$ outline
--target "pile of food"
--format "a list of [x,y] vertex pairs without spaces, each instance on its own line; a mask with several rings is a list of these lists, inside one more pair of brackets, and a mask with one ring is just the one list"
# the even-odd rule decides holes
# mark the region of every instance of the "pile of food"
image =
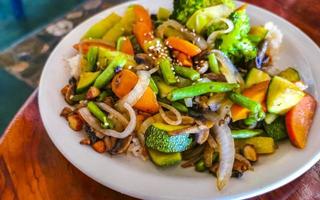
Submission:
[[181,163],[181,167],[194,167],[197,172],[209,172],[216,176],[218,189],[222,189],[231,177],[241,177],[245,171],[252,170],[260,155],[271,154],[276,151],[278,141],[288,139],[296,148],[304,148],[316,108],[316,100],[305,91],[307,87],[296,70],[291,67],[277,73],[273,64],[277,58],[283,35],[272,22],[259,26],[251,26],[245,4],[237,8],[232,0],[174,0],[174,8],[172,12],[164,8],[159,8],[158,14],[151,14],[141,5],[129,6],[123,16],[113,13],[92,26],[74,47],[77,53],[74,57],[67,59],[72,75],[68,83],[61,91],[66,101],[70,106],[63,108],[61,115],[66,118],[71,129],[84,132],[84,136],[80,143],[91,146],[95,151],[115,155],[130,153],[144,160],[150,159],[156,166],[165,167]]

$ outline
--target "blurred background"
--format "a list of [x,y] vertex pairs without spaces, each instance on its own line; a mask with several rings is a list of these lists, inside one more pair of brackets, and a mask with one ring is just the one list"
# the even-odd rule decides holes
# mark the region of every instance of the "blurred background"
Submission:
[[117,3],[121,3],[121,0],[22,0],[0,0],[0,95],[0,136],[14,115],[32,92],[36,89],[43,66],[50,52],[63,36],[69,32],[72,28],[85,19],[102,10]]

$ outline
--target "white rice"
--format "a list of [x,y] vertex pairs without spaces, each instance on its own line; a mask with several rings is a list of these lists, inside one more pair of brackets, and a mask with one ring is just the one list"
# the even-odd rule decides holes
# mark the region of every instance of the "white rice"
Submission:
[[75,77],[77,80],[80,75],[81,70],[80,68],[81,56],[80,54],[76,54],[75,56],[65,59],[67,63],[67,65],[69,69],[71,76]]
[[268,30],[268,35],[267,33],[266,39],[269,43],[269,45],[267,50],[267,54],[270,56],[271,56],[273,62],[274,62],[279,59],[279,53],[280,49],[283,39],[283,35],[279,28],[272,22],[267,22],[264,27]]

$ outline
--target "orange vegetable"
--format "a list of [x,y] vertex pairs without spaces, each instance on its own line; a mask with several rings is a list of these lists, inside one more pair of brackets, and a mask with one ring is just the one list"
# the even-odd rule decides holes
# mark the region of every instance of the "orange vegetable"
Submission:
[[83,52],[81,53],[86,54],[91,46],[103,47],[104,48],[108,49],[115,50],[115,48],[109,45],[102,40],[98,39],[85,39],[87,40],[83,40],[79,43],[74,45],[73,48],[80,52]]
[[190,42],[180,38],[176,37],[170,37],[166,39],[166,44],[171,48],[175,49],[188,55],[192,57],[200,53],[201,51],[201,49],[195,45],[191,43]]
[[301,149],[305,147],[307,140],[308,133],[312,124],[313,119],[315,112],[317,104],[316,100],[311,95],[307,94],[306,94],[300,102],[296,105],[286,114],[285,118],[288,135],[292,144],[297,147]]
[[[269,84],[269,81],[265,81],[254,85],[249,88],[245,89],[242,94],[243,95],[255,101],[260,103],[265,111],[266,111],[266,107],[265,102],[266,95]],[[231,110],[232,120],[235,121],[241,120],[247,118],[250,112],[248,109],[236,104],[233,104],[232,108],[231,106]]]
[[134,55],[134,50],[131,42],[129,38],[126,37],[121,43],[120,50],[120,51],[130,55]]
[[153,35],[153,30],[152,21],[148,12],[145,8],[139,5],[135,5],[133,8],[135,14],[136,20],[135,24],[133,26],[133,32],[140,46],[143,48],[145,43],[153,40],[154,36]]
[[192,61],[190,57],[184,53],[178,51],[174,51],[173,54],[174,56],[183,66],[192,67]]
[[[129,70],[125,69],[124,69],[113,78],[111,85],[112,86],[112,90],[116,95],[117,97],[121,98],[123,97],[131,91],[135,86],[138,81],[138,76],[133,72]],[[159,108],[159,105],[155,94],[150,87],[148,87],[143,95],[134,106],[137,109],[146,112],[150,113],[154,113],[158,112]]]

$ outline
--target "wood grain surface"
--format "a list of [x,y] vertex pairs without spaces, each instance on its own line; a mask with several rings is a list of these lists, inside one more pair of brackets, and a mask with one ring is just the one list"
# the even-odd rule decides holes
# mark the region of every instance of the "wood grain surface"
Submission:
[[[37,91],[35,91],[15,117],[5,132],[0,140],[0,199],[8,200],[13,199],[30,199],[34,200],[47,199],[58,199],[60,200],[71,199],[134,199],[103,186],[89,178],[77,169],[65,159],[52,143],[47,134],[41,122],[38,106],[37,97]],[[270,10],[286,18],[303,30],[316,41],[319,46],[320,42],[320,0],[249,0],[248,2],[255,4]],[[320,162],[303,175],[294,181],[276,190],[252,199],[275,199],[279,200],[292,199],[320,199]]]

